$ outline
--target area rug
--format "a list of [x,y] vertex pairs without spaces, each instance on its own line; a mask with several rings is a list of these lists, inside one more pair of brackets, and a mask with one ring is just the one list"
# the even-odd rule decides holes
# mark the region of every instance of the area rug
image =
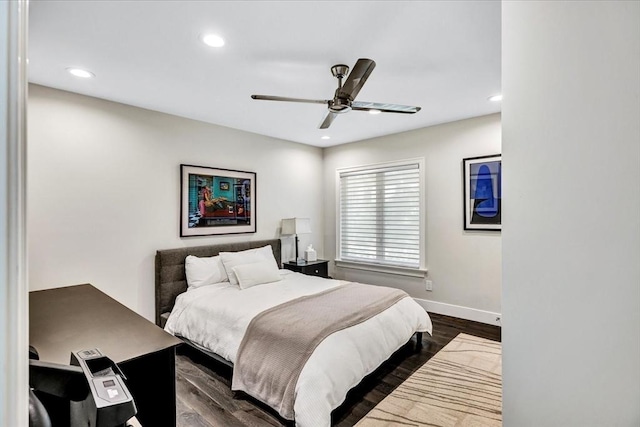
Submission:
[[408,426],[469,427],[502,426],[502,370],[501,343],[465,334],[460,334],[414,373],[356,424],[357,427]]

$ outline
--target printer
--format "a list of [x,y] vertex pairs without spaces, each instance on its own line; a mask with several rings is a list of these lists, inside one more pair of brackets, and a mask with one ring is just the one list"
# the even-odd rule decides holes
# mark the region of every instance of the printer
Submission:
[[137,411],[134,400],[125,383],[126,378],[117,365],[97,348],[71,352],[70,365],[64,365],[40,361],[36,350],[30,347],[29,382],[30,388],[30,427],[56,427],[60,426],[81,427],[116,427],[141,426],[134,417]]

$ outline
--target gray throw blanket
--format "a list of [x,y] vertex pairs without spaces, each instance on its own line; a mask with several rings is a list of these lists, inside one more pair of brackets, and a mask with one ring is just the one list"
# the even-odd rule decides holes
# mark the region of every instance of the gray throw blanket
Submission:
[[232,390],[240,390],[262,401],[278,411],[284,419],[294,420],[294,395],[296,383],[304,365],[314,350],[326,337],[335,332],[363,322],[388,308],[408,295],[403,291],[391,288],[353,283],[348,283],[320,293],[303,297],[284,303],[262,312],[252,319],[240,345],[234,366],[232,382]]

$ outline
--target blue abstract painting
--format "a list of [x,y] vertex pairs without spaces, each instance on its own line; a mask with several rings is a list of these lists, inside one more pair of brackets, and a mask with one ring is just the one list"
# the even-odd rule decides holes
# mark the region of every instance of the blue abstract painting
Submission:
[[501,155],[495,155],[463,159],[464,198],[464,230],[501,230],[501,202],[502,198],[501,189]]

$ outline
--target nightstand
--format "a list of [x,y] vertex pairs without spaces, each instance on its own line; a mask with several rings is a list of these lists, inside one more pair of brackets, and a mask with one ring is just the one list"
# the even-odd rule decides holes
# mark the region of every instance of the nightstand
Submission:
[[322,260],[320,259],[315,261],[303,262],[297,263],[294,261],[285,262],[283,265],[284,268],[293,271],[313,276],[317,276],[325,278],[329,278],[328,273],[328,260]]

